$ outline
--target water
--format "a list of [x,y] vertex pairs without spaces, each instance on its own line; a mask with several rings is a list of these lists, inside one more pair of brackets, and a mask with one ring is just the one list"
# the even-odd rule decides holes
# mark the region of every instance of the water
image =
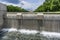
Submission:
[[23,33],[26,34],[35,34],[39,32],[40,31],[34,30],[33,30],[21,29],[12,28],[8,28],[6,29],[2,29],[3,31],[14,32],[15,31],[16,32],[17,31],[23,34]]
[[43,31],[39,34],[44,34],[42,35],[48,37],[52,38],[57,37],[55,38],[60,38],[60,33],[53,32],[49,32]]
[[49,32],[43,31],[40,33],[43,37],[42,36],[43,40],[45,39],[48,40],[60,40],[60,33],[53,32]]
[[6,28],[2,29],[2,31],[4,34],[2,37],[1,36],[2,40],[36,40],[34,39],[38,40],[36,39],[39,38],[37,39],[41,40],[39,39],[41,38],[35,35],[40,31],[34,30],[21,29],[12,28],[8,28],[4,29]]
[[[5,28],[1,30],[0,35],[0,40],[60,40],[60,33],[53,32],[49,32],[43,31],[40,32],[36,30],[21,29],[11,28],[6,28],[5,30]],[[40,33],[40,34],[39,35],[39,33]]]

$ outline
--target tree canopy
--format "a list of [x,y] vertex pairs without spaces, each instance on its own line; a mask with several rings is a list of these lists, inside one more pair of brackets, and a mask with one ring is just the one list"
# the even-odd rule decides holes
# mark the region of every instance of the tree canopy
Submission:
[[10,12],[28,12],[28,11],[20,7],[9,5],[7,7],[7,11]]
[[46,1],[42,4],[44,5],[39,6],[35,11],[36,12],[49,12],[50,11],[51,12],[56,11],[60,11],[60,0],[44,0]]

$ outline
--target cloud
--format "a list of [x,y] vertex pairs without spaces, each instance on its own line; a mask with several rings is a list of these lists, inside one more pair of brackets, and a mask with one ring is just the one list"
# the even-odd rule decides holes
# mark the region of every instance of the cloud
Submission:
[[1,3],[8,5],[19,6],[17,5],[12,3],[4,2],[0,2]]
[[[0,0],[0,3],[6,4],[6,5],[13,5],[13,6],[18,6],[18,7],[21,7],[27,10],[29,10],[29,11],[34,11],[37,7],[40,6],[41,4],[43,4],[43,1],[40,0],[41,2],[35,3],[35,2],[33,3],[26,0],[18,0],[16,1],[16,0],[14,0],[15,2],[13,2],[12,0],[9,0],[7,1],[7,0]],[[32,1],[32,0],[31,0]],[[12,1],[12,2],[11,2]],[[18,1],[19,1],[19,2]],[[17,2],[18,2],[18,3]]]
[[19,0],[0,0],[2,1],[12,3],[17,4],[21,1]]
[[21,1],[21,7],[28,10],[32,10],[34,5],[25,1]]

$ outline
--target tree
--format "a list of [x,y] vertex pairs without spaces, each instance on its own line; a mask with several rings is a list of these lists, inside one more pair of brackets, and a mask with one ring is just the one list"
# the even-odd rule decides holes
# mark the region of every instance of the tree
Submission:
[[46,1],[42,4],[44,5],[39,6],[35,11],[36,12],[44,12],[53,11],[51,12],[56,11],[60,11],[60,0],[44,0]]
[[27,10],[23,9],[20,7],[9,5],[7,7],[7,11],[10,12],[29,12]]

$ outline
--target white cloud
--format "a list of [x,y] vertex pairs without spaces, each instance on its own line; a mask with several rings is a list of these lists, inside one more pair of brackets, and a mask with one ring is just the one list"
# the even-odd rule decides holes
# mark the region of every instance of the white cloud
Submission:
[[31,9],[33,5],[32,4],[25,1],[20,1],[20,3],[19,4],[15,4],[7,2],[1,2],[0,0],[0,4],[1,3],[8,5],[11,5],[21,7],[28,10],[29,9],[30,10]]
[[22,0],[20,0],[20,3],[16,4],[11,3],[4,1],[6,2],[2,1],[4,2],[0,1],[0,3],[2,3],[7,5],[11,5],[21,7],[27,10],[33,11],[34,10],[40,5],[43,3],[43,1],[41,4],[35,3],[37,4],[33,3],[30,3],[26,1]]
[[21,3],[24,5],[21,5],[22,8],[30,10],[34,8],[33,7],[34,5],[25,1],[21,1]]
[[[21,7],[28,10],[33,11],[37,8],[39,4],[30,3],[25,1],[21,1]],[[40,5],[41,5],[41,4],[40,3]]]
[[2,1],[4,2],[0,1],[0,3],[2,3],[8,5],[18,6],[21,7],[17,4],[9,3],[10,2],[6,2]]

